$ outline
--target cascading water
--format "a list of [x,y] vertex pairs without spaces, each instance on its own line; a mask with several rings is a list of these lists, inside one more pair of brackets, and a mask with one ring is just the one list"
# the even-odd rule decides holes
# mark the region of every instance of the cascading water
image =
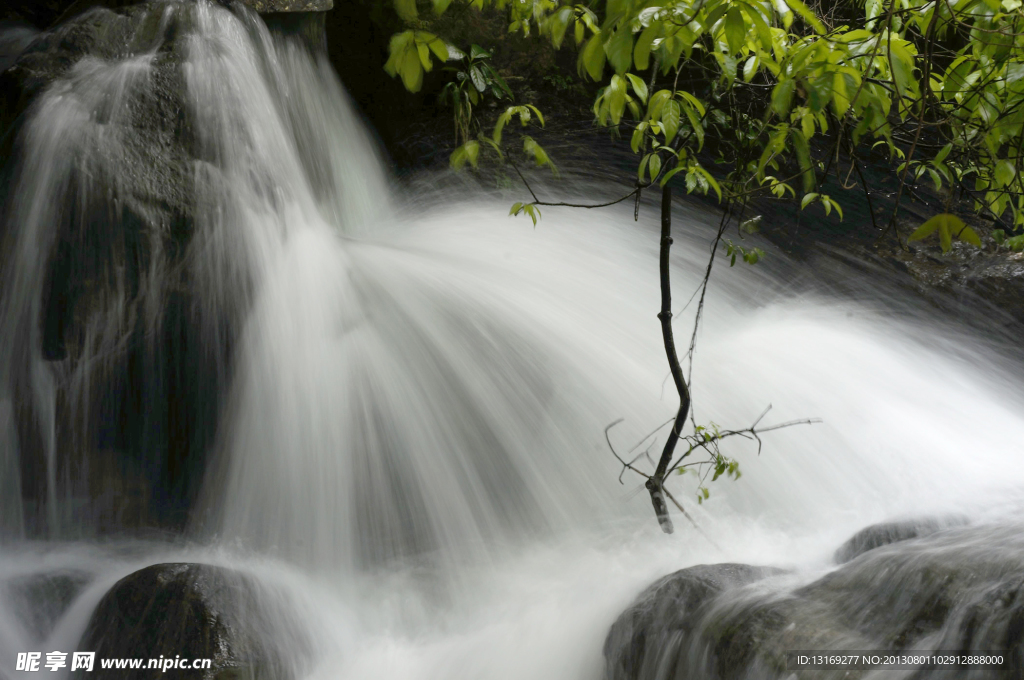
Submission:
[[[753,443],[735,445],[744,478],[719,485],[705,504],[688,508],[713,543],[683,522],[673,537],[660,534],[637,478],[617,484],[618,466],[603,442],[606,423],[626,418],[610,436],[624,450],[674,413],[657,323],[657,240],[653,225],[620,212],[549,211],[536,229],[505,218],[506,203],[433,187],[393,197],[375,153],[327,63],[287,40],[273,38],[254,15],[203,3],[153,3],[135,45],[123,54],[83,59],[41,95],[23,135],[18,184],[10,207],[0,324],[0,530],[0,677],[11,677],[17,651],[75,648],[97,601],[115,580],[149,563],[187,561],[226,565],[253,576],[263,597],[292,612],[310,641],[293,658],[298,677],[594,679],[602,675],[602,643],[611,623],[637,592],[658,576],[691,564],[733,561],[794,567],[797,574],[774,586],[782,594],[820,575],[838,543],[868,523],[899,515],[952,513],[1005,526],[1024,481],[1018,450],[1024,434],[1017,366],[976,349],[969,331],[943,331],[920,315],[893,315],[886,306],[785,289],[786,269],[721,272],[710,294],[694,377],[698,419],[745,427],[771,402],[775,420],[819,416],[824,424],[773,432],[759,458]],[[95,434],[98,385],[116,382],[133,341],[152,345],[169,323],[168,305],[180,295],[192,328],[220,399],[211,459],[187,540],[62,543],[56,538],[95,535],[93,503],[111,493],[75,485],[111,438]],[[124,228],[126,211],[145,221],[146,206],[124,205],[123,195],[137,195],[137,164],[154,163],[134,115],[176,77],[186,93],[186,124],[165,134],[191,136],[194,201],[188,247],[176,256],[158,231],[142,255]],[[47,357],[39,319],[46,316],[48,254],[61,242],[114,244],[72,316],[76,327],[63,356]],[[674,284],[682,301],[698,282],[710,234],[701,212],[677,206]],[[41,605],[25,595],[24,582],[56,574],[71,584],[67,607]],[[139,354],[157,386],[169,355],[151,347]],[[23,500],[25,466],[45,473]],[[608,188],[579,181],[563,188],[592,196]],[[51,541],[24,541],[34,524],[45,526]],[[692,498],[693,481],[683,478],[679,497]]]

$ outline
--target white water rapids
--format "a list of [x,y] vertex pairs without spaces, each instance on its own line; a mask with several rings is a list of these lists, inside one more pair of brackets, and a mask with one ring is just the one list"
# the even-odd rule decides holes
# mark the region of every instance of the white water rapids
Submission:
[[[675,535],[661,535],[640,479],[621,472],[604,441],[604,426],[623,417],[611,440],[622,453],[675,412],[658,323],[657,231],[654,208],[595,211],[547,210],[539,225],[506,217],[510,201],[442,188],[394,190],[330,66],[225,10],[200,3],[193,12],[183,72],[205,159],[196,169],[202,193],[188,264],[204,302],[196,317],[214,335],[220,318],[239,318],[233,377],[201,500],[189,534],[168,540],[6,541],[0,548],[0,647],[0,677],[13,677],[17,651],[75,650],[93,607],[114,581],[143,566],[172,560],[221,564],[255,575],[264,595],[294,609],[314,645],[294,660],[299,677],[407,680],[597,680],[603,674],[602,643],[612,621],[641,589],[663,574],[694,564],[729,561],[794,567],[809,579],[827,569],[833,550],[855,530],[890,517],[956,513],[984,519],[1012,512],[1024,485],[1024,405],[1016,366],[976,348],[971,332],[888,311],[886,305],[836,298],[792,279],[788,265],[715,270],[693,376],[698,421],[745,428],[771,402],[767,423],[815,416],[824,422],[766,434],[760,457],[755,442],[728,442],[744,476],[714,483],[710,499],[698,507],[691,476],[673,487],[714,545],[677,515]],[[39,314],[42,262],[54,220],[52,199],[83,157],[99,167],[112,156],[98,153],[132,131],[117,118],[146,87],[151,54],[114,62],[84,60],[44,95],[26,135],[31,161],[17,190],[17,271],[5,274],[0,366],[5,391],[16,363],[31,360],[38,400],[52,399],[55,378],[37,350],[29,359],[15,350],[13,335]],[[674,216],[673,286],[679,310],[700,281],[711,234],[706,214],[679,203]],[[89,583],[68,609],[44,626],[15,605],[12,585],[29,576],[62,571],[82,573]],[[0,395],[0,506],[5,526],[17,523],[18,451],[9,392]],[[551,191],[601,199],[617,189],[581,181],[552,185]],[[689,338],[689,311],[675,323],[678,337]],[[116,345],[93,326],[95,347]]]

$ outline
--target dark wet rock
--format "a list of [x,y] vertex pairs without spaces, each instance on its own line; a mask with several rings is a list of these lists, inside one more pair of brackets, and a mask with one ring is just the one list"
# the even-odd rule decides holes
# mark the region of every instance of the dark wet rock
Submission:
[[97,662],[92,672],[76,671],[72,676],[80,680],[164,678],[168,680],[203,680],[237,678],[260,680],[288,680],[297,668],[295,660],[308,656],[309,641],[300,637],[289,613],[266,601],[257,584],[248,577],[228,569],[200,564],[170,563],[155,565],[138,571],[117,582],[99,602],[77,649],[96,652],[96,658],[166,658],[211,659],[210,669],[145,669],[134,671],[101,668]]
[[334,0],[241,0],[260,13],[283,12],[321,12],[331,10],[334,5]]
[[29,25],[19,22],[0,22],[0,73],[7,70],[36,37],[37,31]]
[[4,583],[2,596],[3,608],[21,622],[26,632],[30,634],[32,643],[42,643],[53,630],[56,624],[77,597],[91,580],[91,576],[85,572],[73,571],[57,571],[14,578]]
[[[4,96],[3,111],[10,124],[21,118],[44,89],[58,84],[85,57],[107,61],[119,61],[151,50],[164,43],[154,57],[151,86],[140,91],[141,96],[125,123],[137,133],[125,136],[119,164],[133,169],[118,178],[127,185],[119,187],[119,194],[126,202],[125,209],[144,221],[173,232],[177,223],[190,217],[194,195],[193,178],[193,160],[188,152],[191,137],[183,113],[184,79],[174,42],[165,40],[175,29],[174,22],[164,23],[162,9],[174,3],[157,2],[132,6],[121,10],[95,8],[38,37],[3,75],[0,90]],[[113,182],[113,178],[96,178],[101,181]]]
[[[71,19],[84,12],[95,7],[102,7],[113,9],[139,4],[139,0],[7,0],[0,9],[0,21],[17,21],[26,22],[40,28],[48,28],[58,23]],[[283,12],[322,12],[333,9],[334,0],[236,0],[262,13]]]
[[858,532],[844,543],[836,552],[834,558],[836,562],[841,564],[849,561],[870,550],[886,545],[929,535],[948,527],[963,525],[967,521],[960,518],[948,518],[940,520],[933,518],[924,518],[889,522],[872,525]]
[[[50,123],[41,138],[51,139],[63,121],[39,113],[59,99],[61,116],[91,121],[83,129],[97,137],[67,158],[67,182],[54,189],[54,204],[64,207],[51,221],[54,230],[39,247],[47,253],[39,320],[44,359],[68,363],[70,375],[85,364],[98,367],[86,382],[92,392],[79,402],[98,405],[84,414],[70,414],[74,400],[56,403],[58,420],[80,423],[81,431],[58,427],[58,447],[84,459],[62,462],[56,496],[93,498],[94,517],[77,517],[67,524],[117,530],[156,526],[175,529],[183,525],[196,495],[219,418],[219,397],[228,382],[235,326],[225,318],[215,349],[208,346],[209,330],[200,328],[196,282],[188,261],[198,213],[206,209],[197,180],[217,155],[204,140],[187,87],[185,62],[196,14],[190,3],[162,0],[133,4],[122,0],[84,1],[67,8],[67,17],[23,46],[24,29],[12,38],[18,58],[0,77],[0,251],[7,257],[21,225],[13,195],[31,196],[38,188],[20,185],[38,152],[26,141],[33,124]],[[29,535],[46,534],[52,518],[42,511],[47,503],[44,416],[32,412],[33,396],[17,391],[14,402],[29,405],[15,413],[24,483],[24,524]],[[302,40],[313,50],[323,49],[324,12],[274,12],[263,16],[271,35]],[[95,319],[123,317],[118,353],[105,353],[103,362],[88,361]],[[243,27],[264,36],[258,16],[230,2]],[[98,85],[122,78],[120,88],[100,99],[90,96]],[[11,379],[17,390],[31,390],[28,374]],[[263,10],[296,8],[295,3],[262,3]]]
[[[34,159],[24,137],[43,103],[59,96],[71,101],[88,102],[88,81],[75,79],[101,62],[129,64],[136,56],[155,50],[145,74],[146,86],[127,89],[129,105],[98,106],[86,112],[99,126],[116,112],[118,127],[131,132],[101,146],[88,158],[72,158],[65,196],[54,199],[64,206],[48,249],[41,318],[43,356],[50,360],[80,360],[90,319],[119,297],[137,319],[162,308],[164,323],[157,341],[147,340],[143,323],[126,343],[125,365],[154,365],[150,346],[182,360],[174,365],[197,367],[190,376],[156,376],[147,385],[95,376],[91,389],[104,393],[93,401],[105,407],[91,410],[92,459],[99,460],[101,451],[117,450],[122,460],[107,469],[115,475],[105,481],[71,472],[57,475],[72,487],[57,493],[70,496],[85,494],[90,486],[167,489],[165,497],[135,494],[152,505],[144,514],[172,524],[183,522],[184,508],[197,491],[200,473],[182,474],[199,464],[215,422],[216,381],[202,377],[214,368],[200,355],[190,317],[193,304],[179,265],[189,244],[196,207],[196,142],[185,104],[185,78],[177,39],[187,15],[171,11],[178,3],[160,1],[118,9],[94,8],[40,35],[0,77],[5,148],[0,153],[7,174],[0,195],[8,210],[15,204],[1,194],[19,185],[21,168]],[[30,507],[42,508],[46,495],[42,456],[24,456],[22,462],[30,533],[45,533],[46,516]],[[17,417],[22,451],[43,450],[34,423],[39,418],[24,408]],[[210,425],[188,432],[173,429],[176,414],[202,414],[189,420]],[[141,427],[111,438],[109,423],[136,417]],[[166,295],[153,296],[146,282],[153,272],[167,272],[158,278]],[[11,211],[3,228],[22,229]],[[123,284],[114,285],[111,272],[123,272]],[[58,442],[58,446],[79,451],[79,446]],[[31,398],[18,394],[15,400],[28,404]],[[146,456],[163,456],[164,462],[146,460]],[[145,479],[129,472],[140,469]],[[178,405],[163,406],[176,398]]]
[[698,565],[682,570],[663,578],[647,588],[613,626],[605,642],[604,651],[607,662],[606,677],[610,680],[625,680],[633,678],[659,677],[658,669],[675,666],[680,652],[679,646],[697,633],[701,609],[724,591],[740,587],[781,572],[776,569],[738,564]]
[[1020,323],[1024,323],[1024,253],[1016,253],[1000,247],[988,236],[991,226],[974,218],[972,222],[982,237],[984,248],[980,249],[960,242],[954,243],[950,251],[944,254],[938,245],[930,242],[914,242],[907,249],[889,248],[886,257],[909,273],[923,289],[940,291],[967,305],[989,305],[994,311],[1003,312]]
[[[947,651],[965,653],[1004,651],[1005,665],[980,669],[921,669],[911,675],[916,680],[958,678],[1007,680],[1019,678],[1024,658],[1024,537],[1019,527],[970,527],[948,528],[866,552],[811,583],[796,588],[788,577],[751,585],[741,578],[730,587],[706,587],[684,570],[653,585],[614,623],[605,646],[607,680],[663,680],[700,677],[707,680],[788,679],[795,672],[787,667],[787,652],[801,650]],[[796,677],[823,680],[866,677],[868,670],[808,670],[796,672]],[[681,577],[681,596],[666,586]],[[759,568],[729,565],[729,569],[750,570]]]

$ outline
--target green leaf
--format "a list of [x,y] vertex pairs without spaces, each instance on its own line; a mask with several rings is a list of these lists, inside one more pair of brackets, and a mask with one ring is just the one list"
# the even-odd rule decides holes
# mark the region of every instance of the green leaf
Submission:
[[709,172],[699,165],[695,167],[695,171],[705,178],[712,189],[714,189],[720,203],[722,200],[722,192],[719,184]]
[[589,40],[580,55],[580,62],[591,79],[595,81],[601,80],[603,73],[605,62],[605,54],[601,40],[600,34],[594,34]]
[[411,92],[417,92],[422,88],[423,74],[423,70],[419,55],[418,50],[415,46],[411,45],[406,47],[398,65],[398,71],[403,81],[404,86]]
[[509,211],[509,216],[513,216],[518,214],[521,210],[524,204],[521,202],[515,202]]
[[702,117],[706,114],[706,109],[699,99],[694,96],[690,93],[684,90],[680,90],[676,92],[677,96],[681,96],[684,100],[694,107],[698,111]]
[[538,108],[531,104],[525,105],[535,114],[540,122],[541,126],[544,127],[545,125],[545,121],[543,116],[541,112]]
[[638,153],[643,142],[648,123],[643,122],[636,127],[631,138],[631,148],[634,153]]
[[450,158],[450,163],[453,168],[457,170],[463,168],[468,161],[473,167],[477,167],[479,152],[479,142],[475,141],[470,141],[455,149]]
[[573,13],[571,7],[562,7],[559,11],[553,14],[548,20],[545,27],[556,50],[560,49],[567,29]]
[[735,53],[740,52],[744,45],[747,30],[744,18],[742,12],[739,8],[734,6],[728,10],[726,17],[724,31],[725,29],[726,39],[731,53]]
[[849,107],[850,103],[850,94],[847,87],[847,74],[843,73],[836,73],[833,80],[832,97],[832,103],[837,117],[842,119]]
[[646,103],[648,94],[648,91],[646,85],[641,78],[631,73],[627,73],[626,75],[631,85],[633,90],[642,103]]
[[807,112],[801,119],[801,130],[804,136],[807,140],[811,139],[815,133],[815,116]]
[[790,134],[793,141],[793,147],[796,153],[802,176],[804,193],[813,192],[816,186],[816,178],[810,155],[809,145],[801,130],[793,128]]
[[664,105],[672,96],[671,91],[662,89],[651,95],[648,105],[648,115],[654,122],[660,119]]
[[[961,238],[967,228],[964,222],[955,215],[944,213],[933,216],[919,227],[908,237],[908,241],[921,240],[938,231],[942,252],[948,252],[951,247],[952,236],[957,235]],[[980,241],[974,231],[970,230],[967,239],[962,239],[970,243],[972,237],[977,240],[980,247]]]
[[486,89],[486,81],[482,72],[477,65],[472,65],[469,70],[469,74],[472,82],[477,91],[483,93]]
[[653,42],[661,32],[663,24],[659,21],[654,21],[642,31],[636,42],[634,49],[634,62],[637,69],[643,71],[649,67],[649,58]]
[[611,65],[617,74],[622,74],[628,70],[632,64],[633,42],[631,32],[626,27],[620,27],[604,45],[604,50]]
[[673,177],[680,172],[686,170],[685,166],[677,165],[677,166],[663,175],[659,183],[661,187],[664,187],[668,182]]
[[649,177],[652,183],[656,180],[660,172],[662,165],[661,157],[655,153],[650,159],[648,166]]
[[474,60],[483,59],[488,59],[492,57],[491,53],[486,50],[478,45],[474,44],[471,47],[470,57]]
[[982,244],[979,236],[972,228],[966,226],[961,229],[958,235],[959,239],[976,247],[981,248]]
[[627,80],[618,75],[613,75],[607,88],[605,95],[612,123],[617,125],[620,121],[624,110],[627,96],[626,89]]
[[433,10],[435,14],[440,15],[444,13],[452,2],[452,0],[433,0]]
[[667,144],[671,142],[677,134],[680,123],[680,108],[678,102],[671,100],[666,101],[662,109],[660,121],[665,133],[665,143]]
[[700,119],[698,119],[692,107],[684,104],[683,109],[698,141],[698,151],[702,149],[704,141],[704,130]]
[[750,82],[757,71],[760,61],[758,55],[754,55],[749,57],[745,63],[743,69],[743,80],[746,82]]
[[912,90],[914,61],[913,57],[901,43],[898,39],[893,39],[889,45],[893,74],[900,95],[906,95]]
[[464,145],[466,150],[467,157],[471,165],[476,168],[478,164],[478,159],[480,147],[478,141],[469,141]]
[[539,218],[540,214],[540,210],[533,204],[528,204],[523,207],[523,212],[528,215],[531,219],[535,227]]
[[548,166],[557,177],[558,173],[557,169],[544,149],[529,136],[525,136],[523,147],[526,154],[533,156],[536,166]]
[[832,199],[826,196],[823,196],[823,200],[827,200],[829,205],[835,209],[839,215],[841,222],[843,219],[843,212],[841,207],[839,203]]
[[1003,187],[1008,186],[1013,180],[1016,175],[1016,169],[1010,161],[1006,159],[1001,159],[996,164],[994,171],[994,175],[998,186]]
[[496,144],[501,145],[502,133],[504,126],[508,124],[511,120],[515,107],[509,107],[500,115],[497,121],[492,135],[492,139]]
[[820,194],[812,192],[813,193],[807,193],[803,198],[801,202],[801,209],[805,209],[808,204],[818,199],[819,195]]
[[432,69],[432,64],[430,56],[431,52],[426,43],[420,42],[416,42],[417,53],[424,71],[428,72]]
[[775,87],[772,94],[772,107],[776,113],[780,118],[784,118],[790,111],[793,96],[795,89],[796,81],[792,79],[780,81]]
[[513,97],[512,92],[505,81],[497,71],[489,64],[483,64],[483,65],[487,75],[490,77],[491,81],[499,87],[501,91],[510,101]]
[[823,34],[826,32],[824,27],[815,14],[800,0],[785,0],[785,4],[787,5],[810,26],[819,34]]
[[1006,247],[1016,252],[1024,251],[1024,234],[1004,239],[1004,244]]

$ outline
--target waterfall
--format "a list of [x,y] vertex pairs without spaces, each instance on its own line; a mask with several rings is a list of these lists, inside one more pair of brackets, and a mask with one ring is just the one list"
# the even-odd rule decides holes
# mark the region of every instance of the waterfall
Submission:
[[[117,578],[160,560],[205,561],[247,572],[307,627],[314,644],[294,664],[301,677],[594,679],[602,674],[601,643],[615,617],[644,586],[665,573],[693,564],[733,561],[786,566],[797,574],[777,587],[784,593],[828,570],[835,546],[864,525],[891,517],[958,513],[973,521],[1004,521],[1018,509],[1024,473],[1018,453],[1024,432],[1019,363],[992,350],[981,331],[940,322],[863,276],[857,296],[836,294],[772,250],[764,266],[715,270],[693,374],[697,422],[745,428],[771,403],[770,423],[819,416],[822,424],[790,428],[727,448],[741,464],[742,479],[713,483],[710,500],[696,504],[697,478],[682,476],[672,485],[704,533],[681,521],[675,536],[660,535],[640,479],[622,471],[605,442],[605,426],[618,452],[630,450],[675,413],[658,326],[657,228],[653,208],[603,211],[548,210],[537,227],[505,216],[514,197],[475,194],[444,173],[398,189],[324,56],[270,33],[255,14],[203,2],[159,2],[117,24],[131,36],[122,52],[83,57],[40,95],[23,130],[4,243],[0,331],[0,677],[15,652],[40,647],[73,650],[95,604]],[[703,209],[677,204],[673,279],[680,310],[701,279],[713,230]],[[16,585],[27,577],[72,572],[84,584],[69,607],[40,628],[29,627]],[[131,491],[142,505],[192,509],[171,539],[96,541],[143,511],[120,502]],[[604,196],[615,188],[579,176],[552,189],[586,197]],[[168,92],[179,92],[184,109],[153,127],[139,113],[160,110]],[[183,477],[197,487],[178,491],[162,486]],[[682,313],[676,333],[689,334],[688,313]]]

